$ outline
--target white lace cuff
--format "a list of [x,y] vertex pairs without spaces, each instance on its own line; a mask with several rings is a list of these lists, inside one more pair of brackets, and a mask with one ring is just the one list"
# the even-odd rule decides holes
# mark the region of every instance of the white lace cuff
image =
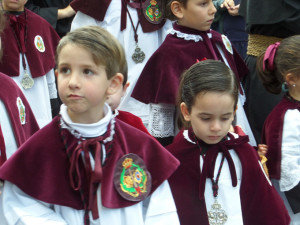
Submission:
[[174,136],[174,131],[175,111],[175,107],[174,105],[166,104],[150,104],[150,111],[149,128],[148,130],[152,136],[156,137],[161,138],[172,136]]

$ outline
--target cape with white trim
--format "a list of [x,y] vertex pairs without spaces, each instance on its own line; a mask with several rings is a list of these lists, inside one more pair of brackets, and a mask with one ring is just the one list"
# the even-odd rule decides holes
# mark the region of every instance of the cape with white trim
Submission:
[[[192,40],[186,40],[176,34],[168,34],[166,38],[162,44],[151,57],[146,64],[135,86],[131,96],[136,99],[146,104],[153,103],[157,103],[176,104],[176,99],[180,81],[180,77],[183,72],[198,61],[205,59],[214,59],[212,51],[207,47],[208,45],[207,41],[211,41],[215,55],[216,55],[219,60],[223,61],[220,52],[217,47],[217,44],[221,48],[230,67],[234,72],[238,80],[239,80],[248,73],[248,69],[243,60],[234,48],[232,48],[230,43],[226,37],[212,30],[206,32],[184,27],[174,23],[173,26],[174,30],[184,34],[200,38],[198,41]],[[211,34],[211,38],[207,37]]]

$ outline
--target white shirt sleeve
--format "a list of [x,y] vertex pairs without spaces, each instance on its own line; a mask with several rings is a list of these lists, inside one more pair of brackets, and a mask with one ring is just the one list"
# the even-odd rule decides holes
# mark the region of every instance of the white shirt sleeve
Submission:
[[67,223],[57,214],[52,209],[50,204],[44,203],[37,200],[31,197],[26,194],[13,184],[7,181],[6,180],[1,194],[0,195],[0,217],[1,225],[63,225],[67,225]]
[[146,212],[145,225],[179,225],[179,219],[177,214],[177,210],[175,204],[171,191],[168,181],[164,181],[158,188],[157,190],[152,193]]
[[281,162],[281,177],[279,183],[281,191],[287,191],[293,188],[299,183],[300,179],[300,120],[300,114],[299,110],[296,109],[292,110],[288,110],[285,115],[284,120],[283,130],[282,137],[282,144],[281,155],[282,153]]

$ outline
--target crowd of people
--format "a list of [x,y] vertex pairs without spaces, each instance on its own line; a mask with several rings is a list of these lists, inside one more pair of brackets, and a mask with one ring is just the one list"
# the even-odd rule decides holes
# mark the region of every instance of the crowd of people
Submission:
[[296,0],[271,1],[267,0],[73,0],[64,1],[1,0],[0,27],[0,225],[31,225],[35,224],[72,225],[180,225],[300,225],[300,3]]

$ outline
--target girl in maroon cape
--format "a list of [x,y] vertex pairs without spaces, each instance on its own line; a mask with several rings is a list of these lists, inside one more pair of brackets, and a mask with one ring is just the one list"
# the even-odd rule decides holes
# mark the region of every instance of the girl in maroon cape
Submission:
[[295,35],[269,46],[265,52],[258,58],[257,65],[258,72],[263,84],[267,91],[273,94],[277,94],[284,92],[283,98],[271,112],[265,121],[262,134],[262,142],[268,145],[269,149],[266,155],[268,159],[267,164],[269,170],[270,178],[274,179],[274,184],[284,200],[291,217],[293,225],[300,225],[300,134],[300,58],[299,54],[300,48],[300,35]]
[[229,131],[236,109],[238,98],[239,89],[234,73],[223,62],[212,60],[205,60],[194,65],[184,73],[181,81],[178,99],[182,118],[187,128],[180,131],[172,144],[166,147],[181,163],[179,167],[169,179],[170,186],[174,197],[181,225],[207,225],[211,224],[234,225],[288,225],[290,221],[289,215],[281,199],[263,170],[257,153],[253,147],[248,144],[248,135],[240,136]]

